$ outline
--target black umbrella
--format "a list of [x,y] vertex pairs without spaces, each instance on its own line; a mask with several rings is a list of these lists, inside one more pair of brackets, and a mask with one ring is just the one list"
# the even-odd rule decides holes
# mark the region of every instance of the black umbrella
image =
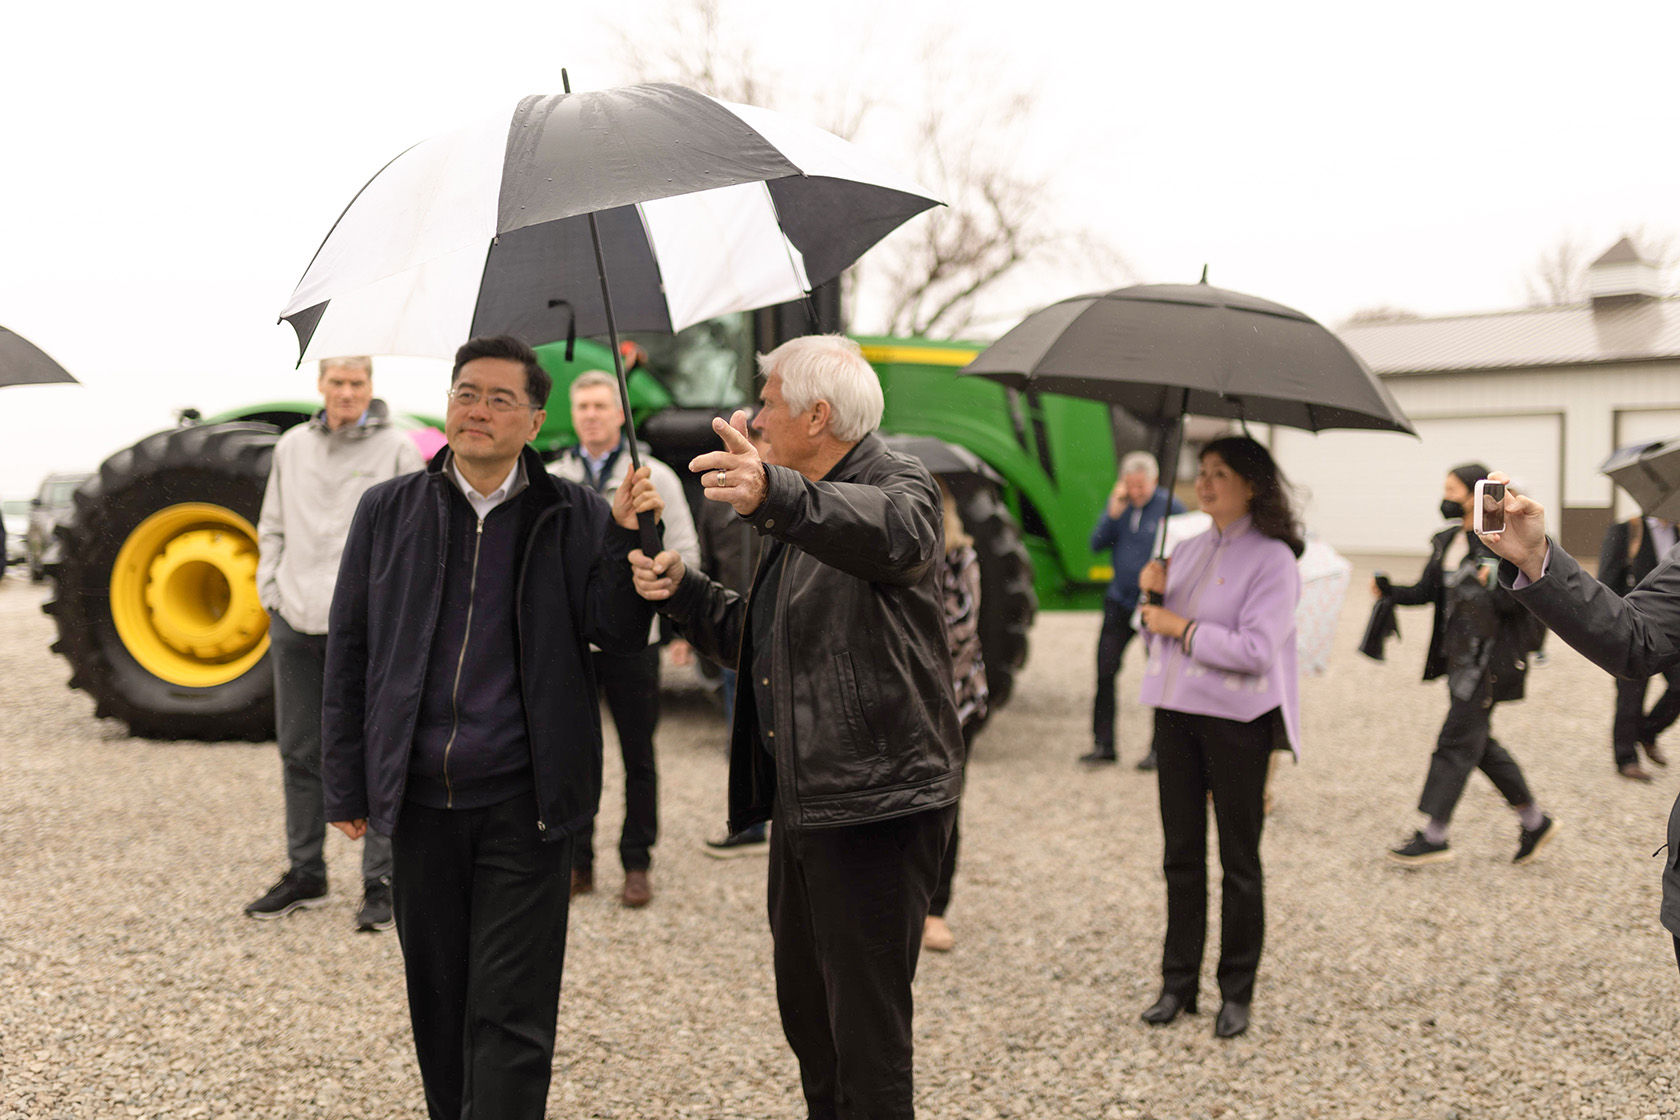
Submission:
[[1632,496],[1644,514],[1669,521],[1680,521],[1680,437],[1632,445],[1616,450],[1599,469]]
[[1389,392],[1360,359],[1328,329],[1296,310],[1248,295],[1209,286],[1204,280],[1196,285],[1142,285],[1064,300],[1031,314],[976,357],[958,374],[986,376],[1011,387],[1107,401],[1160,428],[1159,459],[1166,471],[1177,461],[1184,415],[1195,414],[1305,429],[1354,428],[1417,433]]
[[992,378],[1013,387],[1107,401],[1144,420],[1168,425],[1186,414],[1231,418],[1315,431],[1332,428],[1362,428],[1416,433],[1392,396],[1358,356],[1325,327],[1298,311],[1241,293],[1211,287],[1204,282],[1196,285],[1142,285],[1064,300],[1028,316],[958,372]]
[[0,386],[9,385],[57,383],[77,383],[75,378],[54,360],[28,340],[4,327],[0,327]]
[[281,316],[297,330],[302,358],[358,353],[448,357],[466,336],[507,333],[536,345],[580,334],[610,336],[633,462],[640,465],[617,337],[618,330],[674,331],[721,315],[798,299],[845,269],[891,230],[937,202],[837,136],[768,110],[723,102],[675,85],[653,84],[574,94],[526,97],[508,111],[415,146],[392,159],[353,199],[317,252]]

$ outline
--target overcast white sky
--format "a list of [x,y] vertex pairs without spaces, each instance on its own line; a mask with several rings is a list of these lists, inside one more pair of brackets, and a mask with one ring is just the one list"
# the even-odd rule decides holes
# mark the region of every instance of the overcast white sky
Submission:
[[[1068,222],[1100,232],[1135,271],[1106,285],[1051,276],[1012,296],[1026,310],[1096,286],[1195,280],[1206,261],[1214,283],[1264,296],[1333,323],[1358,308],[1386,303],[1433,315],[1516,306],[1530,262],[1568,234],[1601,250],[1632,226],[1680,232],[1680,119],[1672,64],[1680,4],[1426,3],[1406,5],[1110,2],[794,4],[723,0],[726,15],[791,84],[870,83],[887,103],[915,98],[923,57],[990,58],[999,84],[1036,89],[1031,161],[1057,170],[1054,195]],[[6,13],[7,63],[0,74],[0,321],[57,357],[86,387],[0,388],[0,495],[27,495],[47,469],[84,469],[193,404],[205,411],[312,392],[312,374],[293,371],[294,336],[275,316],[334,218],[371,173],[408,144],[528,93],[558,92],[562,65],[580,89],[620,83],[632,69],[606,19],[653,37],[665,6],[658,0],[469,3],[163,3],[11,6]],[[432,365],[381,363],[377,389],[397,406],[436,408],[443,386]]]

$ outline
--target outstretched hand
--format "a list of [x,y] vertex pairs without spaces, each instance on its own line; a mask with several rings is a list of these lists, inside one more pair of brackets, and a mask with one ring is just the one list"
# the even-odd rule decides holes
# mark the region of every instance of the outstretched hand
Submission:
[[767,489],[766,475],[761,457],[749,438],[748,429],[749,413],[738,409],[727,423],[720,416],[712,421],[713,430],[722,438],[724,450],[703,454],[690,461],[689,469],[700,474],[704,496],[709,500],[727,502],[739,516],[751,516],[763,502]]
[[[1502,532],[1480,534],[1481,538],[1491,551],[1514,564],[1532,581],[1541,578],[1548,548],[1546,536],[1543,507],[1531,498],[1516,493],[1507,487],[1504,504],[1505,528]],[[1495,471],[1488,476],[1491,481],[1509,483],[1508,474]]]

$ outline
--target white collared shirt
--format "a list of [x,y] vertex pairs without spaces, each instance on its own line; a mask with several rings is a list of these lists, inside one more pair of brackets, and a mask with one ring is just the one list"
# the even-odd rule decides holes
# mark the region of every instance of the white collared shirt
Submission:
[[478,519],[482,521],[490,511],[522,490],[527,483],[522,460],[517,460],[497,488],[487,495],[482,495],[470,485],[460,471],[455,458],[451,453],[448,469],[451,478],[472,506]]

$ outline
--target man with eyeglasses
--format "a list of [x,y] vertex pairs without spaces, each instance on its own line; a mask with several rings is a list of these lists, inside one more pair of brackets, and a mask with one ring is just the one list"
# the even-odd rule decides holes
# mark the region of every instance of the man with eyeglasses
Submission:
[[329,628],[323,759],[328,819],[353,839],[374,830],[392,837],[396,926],[403,951],[413,1034],[430,1116],[542,1117],[550,1078],[566,934],[573,841],[599,804],[601,743],[591,644],[619,653],[644,647],[653,611],[633,590],[627,556],[638,543],[636,513],[663,509],[646,469],[633,473],[609,504],[588,488],[550,476],[528,443],[541,429],[552,381],[527,345],[509,336],[471,339],[456,354],[445,427],[448,443],[423,472],[373,488],[359,506],[340,568]]
[[[277,440],[258,525],[259,555],[257,578],[260,599],[269,614],[270,660],[274,671],[277,738],[281,762],[288,869],[268,892],[244,908],[249,917],[271,920],[326,903],[328,892],[321,768],[321,712],[329,608],[341,553],[360,497],[373,485],[418,470],[425,464],[410,435],[392,426],[386,403],[373,397],[371,358],[341,357],[321,360],[317,383],[324,405],[308,422],[293,427]],[[391,855],[389,839],[376,833],[366,837],[361,854],[362,902],[355,919],[355,929],[369,933],[392,928]]]

